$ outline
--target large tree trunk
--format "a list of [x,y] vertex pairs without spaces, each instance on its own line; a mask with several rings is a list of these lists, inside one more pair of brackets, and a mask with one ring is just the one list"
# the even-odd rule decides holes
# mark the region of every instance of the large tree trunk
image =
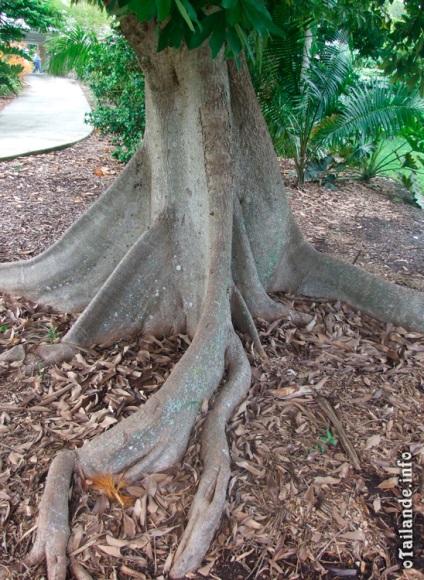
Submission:
[[[346,301],[364,312],[418,330],[424,330],[424,296],[382,281],[356,268],[317,252],[303,237],[291,214],[284,193],[278,163],[245,66],[238,70],[233,62],[225,62],[221,56],[211,61],[209,48],[157,52],[154,28],[129,17],[122,22],[122,30],[136,52],[146,77],[146,132],[142,147],[109,190],[47,252],[26,262],[0,266],[0,289],[49,304],[55,308],[83,313],[60,345],[40,346],[37,353],[48,363],[71,357],[78,349],[112,341],[133,333],[187,332],[194,340],[159,393],[150,398],[141,410],[78,450],[62,453],[52,464],[40,510],[37,539],[28,561],[36,562],[47,555],[49,578],[66,578],[67,490],[76,463],[87,477],[105,473],[123,473],[127,482],[136,481],[142,474],[166,469],[183,456],[199,405],[216,391],[226,370],[226,381],[203,428],[203,474],[184,535],[174,560],[171,576],[178,579],[199,566],[207,550],[223,508],[229,474],[229,456],[224,425],[250,386],[250,368],[234,327],[250,334],[258,350],[262,351],[252,318],[272,319],[287,316],[300,323],[306,318],[269,298],[267,292],[281,290]],[[3,360],[13,359],[13,353],[4,353]]]

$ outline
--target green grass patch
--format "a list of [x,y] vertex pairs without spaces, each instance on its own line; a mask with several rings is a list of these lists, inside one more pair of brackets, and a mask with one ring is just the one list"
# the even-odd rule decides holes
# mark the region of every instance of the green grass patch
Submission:
[[[386,141],[383,146],[379,158],[383,159],[387,156],[387,164],[385,168],[389,177],[397,178],[397,173],[402,172],[409,175],[410,170],[402,167],[402,155],[411,151],[411,147],[405,139],[401,138],[395,138]],[[417,180],[422,191],[424,191],[424,172],[421,168],[418,172],[416,170]],[[400,157],[400,160],[396,158],[396,155]],[[418,164],[420,166],[419,161]]]

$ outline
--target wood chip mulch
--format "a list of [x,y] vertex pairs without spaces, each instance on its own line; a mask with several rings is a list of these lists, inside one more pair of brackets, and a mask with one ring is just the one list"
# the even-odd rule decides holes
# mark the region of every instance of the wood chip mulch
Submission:
[[[261,361],[246,343],[254,375],[248,398],[238,408],[227,427],[233,465],[227,504],[218,533],[200,570],[189,577],[228,580],[304,578],[422,579],[424,566],[424,335],[377,322],[344,305],[290,296],[277,296],[314,317],[303,330],[283,321],[257,323],[268,358]],[[190,343],[188,336],[180,335],[157,339],[147,336],[77,355],[72,361],[25,376],[18,362],[0,370],[0,579],[40,580],[47,576],[44,564],[29,570],[23,560],[32,544],[41,494],[50,462],[60,449],[75,448],[134,412],[165,380]],[[183,461],[167,473],[149,475],[133,486],[122,489],[121,503],[89,482],[75,477],[71,502],[71,565],[85,568],[94,579],[166,579],[201,472],[198,440],[208,405],[204,403]],[[65,151],[0,163],[0,192],[3,216],[0,241],[3,261],[34,255],[49,244],[110,182],[121,167],[109,157],[109,144],[97,135]],[[424,215],[363,184],[349,183],[333,193],[312,184],[302,193],[290,186],[292,206],[311,240],[328,244],[328,251],[340,255],[343,239],[348,247],[345,256],[352,261],[361,247],[357,262],[405,285],[422,288],[422,239],[416,227]],[[70,315],[54,313],[26,300],[3,296],[0,302],[0,349],[60,340],[73,320]],[[398,556],[404,519],[400,500],[405,489],[411,490],[413,502],[414,570],[404,570]],[[411,453],[411,481],[398,465],[403,453]],[[392,225],[375,230],[376,218]]]

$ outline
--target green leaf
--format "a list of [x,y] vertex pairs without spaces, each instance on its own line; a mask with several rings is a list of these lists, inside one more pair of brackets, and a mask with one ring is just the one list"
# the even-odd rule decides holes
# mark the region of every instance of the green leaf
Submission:
[[192,32],[196,32],[193,24],[193,20],[199,25],[196,13],[194,9],[188,0],[175,0],[177,5],[178,10]]
[[222,10],[208,15],[200,23],[201,27],[196,30],[192,36],[190,40],[189,45],[190,49],[194,49],[200,46],[208,37],[212,35],[215,29],[225,28],[225,14]]
[[130,11],[129,6],[131,0],[119,0],[119,2],[115,1],[117,0],[113,0],[107,8],[108,13],[115,16],[119,18],[120,17],[127,14],[131,13],[131,9]]
[[184,21],[181,19],[176,19],[172,18],[166,25],[160,33],[158,44],[158,52],[162,51],[167,47],[172,47],[178,49],[181,45],[184,35]]
[[414,194],[414,198],[415,202],[420,208],[424,210],[424,196],[421,192],[417,191],[415,191]]
[[169,15],[171,11],[171,0],[156,0],[158,15],[158,20],[161,21],[165,20]]
[[209,44],[211,49],[212,54],[212,58],[216,57],[221,49],[225,41],[225,33],[226,31],[225,26],[225,22],[221,22],[221,26],[216,26],[209,40]]
[[274,24],[269,13],[261,3],[256,0],[241,0],[243,9],[246,16],[252,27],[262,35],[270,33],[280,36],[284,36],[284,32]]
[[242,10],[242,6],[240,0],[227,0],[222,3],[222,7],[226,9],[225,12],[227,22],[230,26],[234,26],[236,24],[241,22],[243,14]]
[[231,48],[233,54],[236,56],[241,52],[242,48],[242,44],[239,37],[234,28],[229,28],[226,33],[226,39],[230,48]]
[[404,155],[404,160],[402,164],[402,168],[406,168],[411,169],[416,171],[418,170],[418,166],[415,159],[411,153],[412,152],[406,152]]
[[236,24],[234,28],[239,38],[241,43],[247,51],[254,64],[255,62],[255,57],[248,41],[246,33],[239,24]]
[[136,14],[137,18],[141,21],[148,21],[152,20],[155,16],[157,11],[156,4],[156,0],[131,0],[127,6]]

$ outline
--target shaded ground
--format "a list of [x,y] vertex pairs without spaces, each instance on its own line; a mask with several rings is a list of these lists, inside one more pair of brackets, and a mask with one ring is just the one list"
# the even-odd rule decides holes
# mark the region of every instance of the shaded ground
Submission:
[[[424,578],[424,490],[424,336],[374,321],[342,305],[285,296],[299,309],[313,313],[314,321],[301,331],[288,323],[258,324],[269,358],[264,361],[250,356],[255,375],[248,399],[238,408],[228,428],[233,465],[227,508],[218,533],[201,570],[193,578],[237,579],[330,578]],[[160,341],[147,336],[81,355],[69,362],[25,378],[19,368],[4,369],[0,382],[0,579],[44,579],[44,565],[29,571],[22,561],[31,544],[42,488],[50,462],[59,449],[78,446],[136,410],[162,384],[190,341],[180,334]],[[200,430],[208,407],[204,405],[184,461],[167,474],[153,474],[122,492],[130,498],[123,507],[86,481],[75,480],[71,510],[72,520],[71,554],[95,579],[166,578],[201,469],[196,433]],[[58,153],[0,163],[0,200],[3,215],[0,236],[1,261],[21,259],[39,252],[60,235],[67,226],[111,182],[120,166],[110,158],[108,142],[94,135],[85,142]],[[308,237],[320,248],[408,286],[423,289],[423,211],[392,202],[376,189],[350,182],[334,193],[310,184],[304,193],[289,186],[293,208]],[[24,342],[28,345],[56,341],[67,330],[72,317],[50,313],[27,301],[4,298],[0,303],[0,349]],[[403,519],[399,499],[410,484],[414,502],[414,570],[405,573],[397,556]],[[412,453],[412,483],[399,481],[401,452]],[[343,428],[342,434],[325,412],[325,400],[336,411]],[[340,443],[344,432],[348,443]]]
[[289,162],[283,162],[282,167],[288,186],[292,207],[301,226],[308,239],[321,251],[331,254],[349,262],[353,262],[372,273],[399,284],[424,291],[424,211],[414,206],[393,200],[399,200],[399,192],[394,182],[378,179],[369,184],[357,181],[340,182],[336,192],[312,183],[307,184],[305,191],[300,191],[293,186],[293,177]]

